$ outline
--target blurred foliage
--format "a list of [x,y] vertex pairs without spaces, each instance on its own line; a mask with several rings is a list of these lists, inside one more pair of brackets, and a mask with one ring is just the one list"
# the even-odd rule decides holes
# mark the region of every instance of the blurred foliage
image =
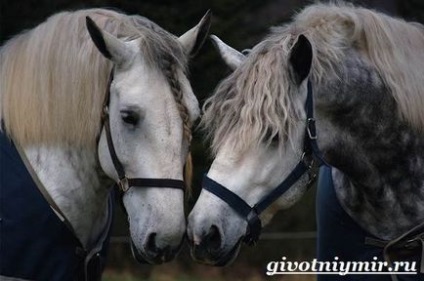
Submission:
[[[306,0],[213,0],[207,1],[185,0],[174,1],[168,0],[54,0],[18,0],[12,1],[0,0],[0,44],[23,30],[33,28],[51,15],[59,11],[93,7],[110,7],[130,14],[134,13],[142,15],[152,20],[176,35],[180,35],[197,23],[209,8],[213,13],[211,33],[219,36],[230,45],[240,50],[250,48],[260,41],[271,26],[287,22],[293,14],[312,1]],[[110,264],[117,270],[131,273],[148,280],[152,276],[158,276],[162,273],[172,275],[172,271],[179,272],[190,272],[200,280],[205,280],[206,276],[211,276],[213,280],[263,280],[266,261],[278,260],[284,255],[291,258],[312,258],[315,254],[315,242],[311,240],[294,241],[284,240],[263,240],[254,248],[243,248],[236,263],[226,268],[212,268],[194,264],[190,259],[188,250],[184,249],[177,262],[154,267],[137,265],[133,259],[127,245],[112,245]],[[198,56],[192,60],[190,67],[190,79],[195,93],[201,103],[212,93],[215,87],[229,72],[208,39]],[[315,229],[314,192],[310,191],[293,209],[280,212],[264,231],[309,231]],[[424,22],[424,2],[420,0],[352,0],[351,2],[373,8],[414,21]],[[193,197],[188,200],[188,212],[198,196],[201,177],[211,163],[201,132],[195,131],[192,147],[193,159],[195,165],[194,190]],[[119,211],[115,228],[115,235],[127,235],[126,217]],[[137,280],[130,276],[123,276],[105,280]],[[182,276],[180,280],[197,280]],[[175,280],[175,278],[165,279],[159,280]]]

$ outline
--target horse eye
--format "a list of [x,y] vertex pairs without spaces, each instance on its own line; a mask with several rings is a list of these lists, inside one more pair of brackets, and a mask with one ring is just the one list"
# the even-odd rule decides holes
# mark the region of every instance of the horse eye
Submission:
[[123,121],[127,124],[134,126],[138,124],[139,118],[139,116],[137,112],[124,110],[122,111],[121,112],[121,117]]
[[267,140],[271,139],[271,143],[275,144],[279,142],[280,140],[280,138],[278,133],[274,134],[273,134],[271,130],[268,130],[265,136],[265,140]]

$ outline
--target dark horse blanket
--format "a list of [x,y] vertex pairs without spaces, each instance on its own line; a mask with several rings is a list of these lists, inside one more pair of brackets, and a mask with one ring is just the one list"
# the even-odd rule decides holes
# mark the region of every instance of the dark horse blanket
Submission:
[[40,192],[36,184],[27,169],[12,141],[0,130],[0,280],[72,281],[79,280],[100,280],[101,274],[104,264],[106,252],[104,246],[107,245],[112,215],[112,195],[111,195],[108,208],[110,219],[103,235],[98,240],[88,251],[83,249],[79,240],[74,236],[73,231],[62,222]]
[[[340,261],[373,261],[375,256],[379,262],[384,262],[383,253],[382,248],[365,244],[365,237],[375,238],[359,226],[344,210],[337,199],[331,175],[331,168],[323,166],[320,171],[318,186],[317,201],[318,247],[318,261],[335,261],[335,256]],[[367,280],[374,281],[391,281],[391,275],[348,275],[344,276],[336,275],[318,275],[318,281],[338,281],[342,280],[351,281]],[[402,275],[398,274],[396,278],[400,281],[415,281],[424,280],[424,274],[410,275]],[[420,262],[420,256],[414,256],[409,259],[415,261],[417,270],[419,270]],[[388,271],[386,267],[383,271]]]

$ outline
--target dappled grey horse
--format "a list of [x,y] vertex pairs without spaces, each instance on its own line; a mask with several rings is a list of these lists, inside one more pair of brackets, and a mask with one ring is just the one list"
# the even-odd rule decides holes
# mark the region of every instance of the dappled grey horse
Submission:
[[[253,48],[247,57],[213,37],[222,57],[234,71],[219,84],[213,96],[206,101],[202,124],[212,141],[212,148],[215,158],[203,182],[203,189],[197,202],[189,216],[188,233],[193,257],[198,261],[214,265],[226,265],[236,257],[242,241],[253,245],[259,237],[262,220],[266,224],[278,209],[288,208],[300,199],[307,189],[308,173],[313,159],[333,167],[330,172],[323,173],[332,178],[330,182],[323,181],[321,186],[334,198],[325,202],[318,201],[319,222],[328,222],[319,226],[319,257],[325,259],[325,251],[339,255],[341,260],[357,259],[372,260],[374,253],[379,258],[393,259],[401,252],[419,263],[424,217],[424,79],[424,37],[423,26],[397,19],[369,10],[341,4],[316,4],[306,8],[296,16],[293,22],[273,29],[269,36]],[[342,217],[321,217],[329,202],[340,205],[339,211],[346,214]],[[357,243],[338,230],[357,231],[365,234]],[[356,257],[349,252],[354,246],[372,250],[372,254]],[[330,241],[342,241],[339,249]],[[351,229],[339,226],[353,224]],[[325,215],[336,216],[333,211]],[[274,208],[267,208],[274,202]]]

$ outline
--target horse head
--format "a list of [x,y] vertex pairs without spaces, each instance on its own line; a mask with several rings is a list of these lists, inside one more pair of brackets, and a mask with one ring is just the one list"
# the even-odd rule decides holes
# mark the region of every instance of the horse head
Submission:
[[122,201],[128,216],[133,252],[138,260],[153,263],[159,263],[172,260],[181,247],[186,227],[184,212],[184,181],[183,171],[188,156],[191,137],[191,125],[199,116],[198,104],[186,75],[186,66],[188,57],[196,53],[203,42],[209,26],[209,13],[197,25],[178,38],[167,33],[155,25],[145,28],[145,32],[134,38],[119,38],[100,28],[91,19],[87,17],[87,27],[93,41],[103,56],[112,61],[114,66],[108,91],[105,98],[103,128],[98,143],[98,154],[101,166],[105,173],[117,182],[122,190]]

